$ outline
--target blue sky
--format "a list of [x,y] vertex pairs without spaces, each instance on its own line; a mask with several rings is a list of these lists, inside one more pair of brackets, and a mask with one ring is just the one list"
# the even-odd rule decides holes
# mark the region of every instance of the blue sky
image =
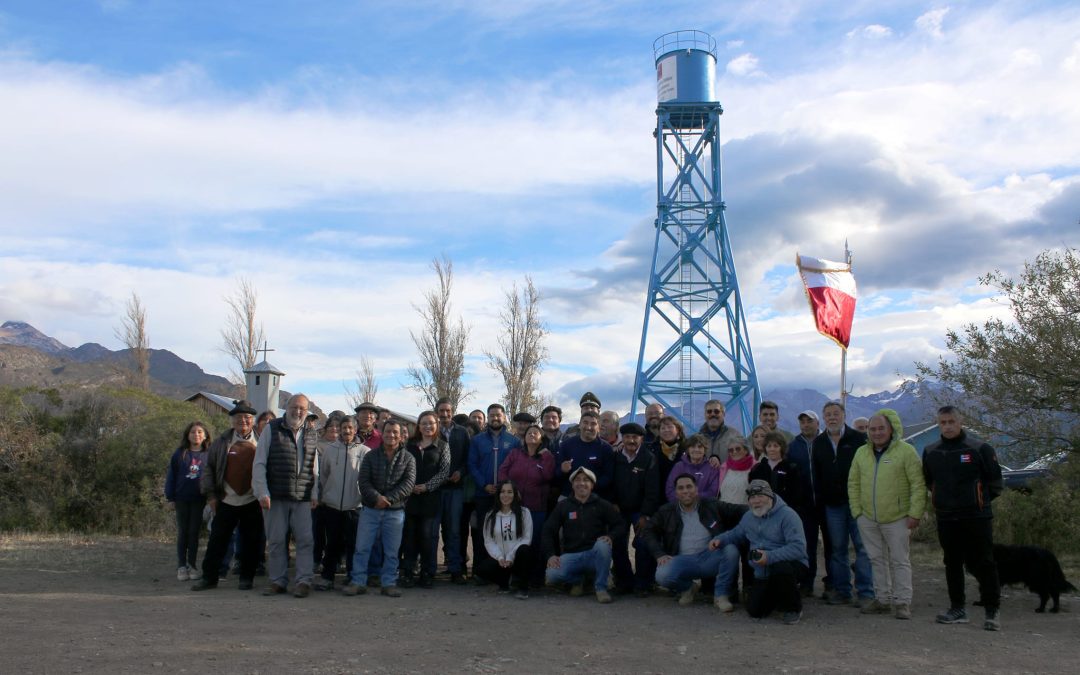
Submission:
[[849,380],[859,394],[893,387],[916,359],[937,359],[946,329],[1002,312],[975,280],[990,269],[1013,271],[1044,248],[1078,244],[1080,203],[1080,15],[1066,2],[514,2],[193,2],[108,0],[100,2],[8,2],[0,10],[0,193],[0,319],[24,320],[74,346],[92,340],[117,348],[113,333],[126,297],[135,289],[149,308],[150,342],[224,375],[230,366],[217,349],[225,296],[244,275],[260,289],[260,311],[288,389],[309,392],[324,409],[340,407],[361,354],[374,358],[384,405],[415,411],[417,396],[401,389],[404,368],[415,360],[408,333],[420,324],[411,306],[433,282],[428,263],[443,252],[456,262],[455,306],[471,326],[468,408],[497,398],[501,390],[481,355],[494,344],[501,293],[530,273],[544,294],[551,361],[542,389],[570,409],[586,388],[625,413],[639,341],[655,206],[653,38],[671,30],[697,27],[717,38],[727,217],[762,387],[807,386],[831,393],[838,361],[836,346],[815,334],[792,263],[795,252],[836,258],[850,240],[861,295],[849,360]]

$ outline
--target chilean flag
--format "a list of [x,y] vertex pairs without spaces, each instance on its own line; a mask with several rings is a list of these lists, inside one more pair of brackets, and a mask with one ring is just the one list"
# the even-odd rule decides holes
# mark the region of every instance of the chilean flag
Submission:
[[849,263],[842,263],[806,256],[797,255],[796,263],[803,281],[807,297],[819,332],[833,340],[845,350],[849,346],[851,330],[856,302],[857,293],[855,280]]

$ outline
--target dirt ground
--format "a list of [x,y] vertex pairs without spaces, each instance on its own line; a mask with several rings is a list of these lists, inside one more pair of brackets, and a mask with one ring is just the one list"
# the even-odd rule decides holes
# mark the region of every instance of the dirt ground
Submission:
[[[1002,609],[1003,630],[997,634],[981,630],[981,610],[976,608],[970,625],[940,626],[932,618],[947,602],[938,551],[923,544],[916,548],[914,620],[904,623],[887,616],[861,616],[855,608],[827,606],[821,600],[808,600],[799,626],[783,626],[777,618],[753,620],[740,610],[725,617],[704,602],[682,609],[668,596],[616,598],[614,605],[602,606],[593,599],[538,591],[527,601],[496,595],[492,588],[437,583],[433,590],[407,589],[399,600],[371,594],[350,599],[332,591],[300,600],[288,596],[262,597],[259,578],[254,592],[239,592],[232,576],[215,591],[193,593],[175,578],[172,544],[140,539],[0,535],[0,673],[310,673],[507,672],[530,673],[573,671],[624,673],[731,671],[899,673],[1075,672],[1080,632],[1079,597],[1066,597],[1063,614],[1036,614],[1037,597],[1022,589],[1007,590]],[[969,581],[969,598],[977,597],[973,579]]]

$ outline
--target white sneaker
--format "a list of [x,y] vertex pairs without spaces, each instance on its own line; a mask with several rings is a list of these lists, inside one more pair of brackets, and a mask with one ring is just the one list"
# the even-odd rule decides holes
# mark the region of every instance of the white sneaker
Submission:
[[700,589],[700,582],[695,581],[687,590],[680,594],[678,601],[679,606],[689,606],[693,604],[697,593]]
[[190,580],[188,568],[185,565],[177,568],[177,580],[182,582]]
[[191,581],[199,581],[202,577],[201,571],[194,567],[188,567],[188,579]]
[[714,606],[720,611],[724,613],[729,613],[735,610],[727,595],[714,596]]

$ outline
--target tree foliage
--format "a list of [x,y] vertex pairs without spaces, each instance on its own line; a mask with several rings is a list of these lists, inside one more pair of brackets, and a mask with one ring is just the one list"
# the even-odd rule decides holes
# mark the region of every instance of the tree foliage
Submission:
[[1016,280],[997,270],[980,278],[981,284],[997,289],[1012,315],[1010,322],[994,318],[980,325],[970,324],[946,334],[946,346],[953,355],[932,365],[916,363],[921,378],[933,378],[963,393],[966,399],[965,411],[987,429],[1012,439],[1016,458],[1028,458],[1064,448],[1080,451],[1080,275],[1080,250],[1068,248],[1060,251],[1045,251],[1027,264]]
[[425,292],[423,304],[414,306],[424,322],[420,332],[409,331],[420,357],[420,365],[407,368],[407,376],[410,382],[406,387],[418,391],[422,399],[433,409],[440,398],[448,398],[455,408],[472,393],[465,390],[463,381],[464,371],[464,358],[470,331],[459,316],[455,325],[451,311],[451,294],[453,283],[453,265],[451,259],[445,257],[433,259],[431,266],[437,277],[437,286]]
[[150,350],[146,324],[146,310],[138,295],[133,291],[125,306],[125,312],[121,320],[121,324],[115,330],[115,335],[125,346],[129,351],[132,358],[136,377],[135,383],[146,392],[150,390]]
[[258,294],[253,282],[246,278],[242,277],[237,280],[237,288],[233,294],[224,298],[229,308],[229,312],[225,325],[221,330],[222,342],[221,350],[236,362],[238,369],[230,372],[234,382],[244,383],[243,372],[257,363],[257,351],[266,338],[263,326],[256,321],[257,300]]
[[548,353],[544,341],[548,331],[539,314],[540,295],[531,278],[526,275],[525,286],[520,291],[516,283],[505,294],[505,304],[499,315],[498,351],[484,350],[489,366],[501,376],[504,384],[504,402],[511,413],[530,410],[538,411],[542,396],[538,390],[538,377],[547,359]]

